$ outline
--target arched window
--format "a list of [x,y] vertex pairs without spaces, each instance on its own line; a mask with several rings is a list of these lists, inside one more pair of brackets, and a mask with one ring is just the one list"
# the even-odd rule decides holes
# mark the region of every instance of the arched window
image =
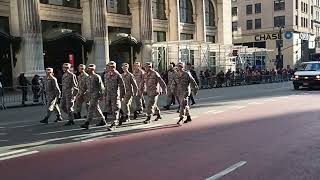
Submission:
[[214,7],[211,1],[212,0],[205,0],[205,14],[206,22],[206,26],[210,26],[214,27],[215,25],[215,14]]
[[108,13],[112,13],[128,15],[130,14],[128,3],[128,0],[107,0],[107,9]]
[[166,19],[165,8],[165,0],[152,0],[152,7],[153,17],[154,19],[158,19],[165,20]]
[[193,23],[193,8],[191,0],[181,0],[179,1],[180,11],[180,22],[187,23]]

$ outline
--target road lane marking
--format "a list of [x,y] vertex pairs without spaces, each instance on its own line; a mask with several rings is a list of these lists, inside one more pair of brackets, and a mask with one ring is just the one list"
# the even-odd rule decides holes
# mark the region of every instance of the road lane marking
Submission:
[[260,105],[264,103],[261,102],[251,102],[247,104],[251,105]]
[[232,106],[229,108],[238,109],[242,109],[247,107],[245,106]]
[[28,150],[24,149],[20,149],[22,150],[17,150],[4,153],[0,154],[0,157],[6,156],[14,154],[26,152]]
[[246,161],[242,161],[240,162],[239,162],[222,171],[218,173],[213,176],[210,177],[204,180],[216,180],[234,171],[247,163]]
[[40,152],[38,151],[29,151],[27,152],[22,153],[18,154],[15,154],[13,155],[0,158],[0,161],[4,160],[11,159],[24,156],[34,154]]
[[277,100],[273,99],[267,99],[262,101],[266,102],[275,102]]
[[225,111],[217,110],[213,110],[205,112],[205,114],[217,114],[222,113]]

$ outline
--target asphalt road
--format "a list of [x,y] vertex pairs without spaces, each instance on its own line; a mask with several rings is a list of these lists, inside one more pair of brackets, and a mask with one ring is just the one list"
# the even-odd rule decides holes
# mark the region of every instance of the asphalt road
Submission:
[[[156,180],[171,179],[196,180],[207,179],[274,180],[294,179],[318,180],[320,176],[320,131],[319,92],[306,90],[294,91],[290,83],[281,83],[208,90],[202,90],[197,98],[197,104],[192,107],[193,122],[180,127],[175,124],[178,119],[178,115],[175,110],[163,111],[164,117],[161,121],[147,125],[142,124],[143,118],[131,122],[113,132],[107,132],[105,128],[92,128],[88,131],[82,130],[78,126],[83,120],[77,121],[77,126],[63,128],[62,123],[51,123],[47,125],[42,125],[37,122],[43,117],[45,109],[41,107],[32,107],[0,111],[0,178],[6,180],[31,180],[50,179],[54,180],[120,179],[149,179]],[[164,99],[160,101],[163,106]]]

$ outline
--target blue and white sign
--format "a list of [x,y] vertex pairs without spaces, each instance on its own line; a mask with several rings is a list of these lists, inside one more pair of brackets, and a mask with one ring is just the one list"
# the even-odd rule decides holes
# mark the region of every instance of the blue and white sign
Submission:
[[285,39],[289,39],[288,40],[293,38],[293,33],[291,32],[285,32],[284,35]]

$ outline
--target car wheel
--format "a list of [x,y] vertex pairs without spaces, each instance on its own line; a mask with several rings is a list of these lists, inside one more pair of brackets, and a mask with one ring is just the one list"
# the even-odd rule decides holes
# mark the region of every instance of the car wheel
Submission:
[[297,90],[299,90],[300,85],[299,87],[299,85],[294,85],[294,89]]

